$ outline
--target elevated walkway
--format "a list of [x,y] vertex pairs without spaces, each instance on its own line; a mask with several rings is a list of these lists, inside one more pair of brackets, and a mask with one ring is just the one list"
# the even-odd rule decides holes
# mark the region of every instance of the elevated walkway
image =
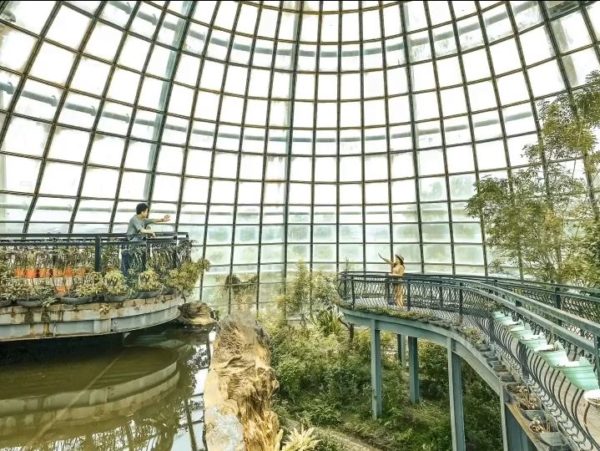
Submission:
[[[382,399],[380,331],[397,333],[400,353],[404,359],[407,336],[410,392],[411,402],[419,402],[418,339],[425,339],[447,348],[453,449],[465,450],[465,444],[462,396],[461,365],[463,361],[470,365],[500,397],[504,449],[512,451],[539,449],[544,450],[600,450],[600,391],[598,374],[600,327],[593,319],[600,308],[593,290],[580,290],[573,287],[551,287],[545,284],[528,283],[477,278],[419,275],[407,275],[401,279],[382,273],[357,273],[347,272],[340,275],[341,310],[347,322],[371,328],[371,364],[374,418],[382,413]],[[556,304],[556,295],[569,302]],[[574,309],[581,309],[582,315],[573,314]]]

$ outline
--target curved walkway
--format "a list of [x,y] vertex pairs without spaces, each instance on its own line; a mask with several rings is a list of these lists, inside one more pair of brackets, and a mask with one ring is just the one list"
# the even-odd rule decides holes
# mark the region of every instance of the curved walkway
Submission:
[[[399,279],[384,273],[341,273],[340,280],[341,310],[348,322],[371,328],[372,346],[373,411],[375,417],[381,414],[381,391],[379,331],[389,331],[408,338],[411,399],[418,402],[418,338],[425,339],[446,347],[448,351],[453,448],[457,450],[465,449],[460,368],[462,360],[470,364],[500,396],[503,427],[504,450],[529,450],[532,443],[537,449],[550,449],[550,445],[569,449],[600,450],[600,392],[598,382],[598,368],[600,345],[600,326],[590,319],[600,310],[592,291],[582,294],[570,287],[554,289],[544,284],[524,283],[520,285],[510,280],[493,282],[482,278],[412,275]],[[566,304],[555,303],[557,292],[561,299],[572,296]],[[574,308],[583,309],[584,316],[573,313]],[[526,291],[532,296],[522,295]]]

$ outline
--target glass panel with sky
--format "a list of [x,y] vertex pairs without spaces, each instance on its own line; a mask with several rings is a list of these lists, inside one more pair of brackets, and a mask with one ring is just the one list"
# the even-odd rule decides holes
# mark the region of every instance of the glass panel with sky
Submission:
[[[0,16],[0,232],[123,232],[137,202],[150,201],[154,215],[170,214],[174,220],[160,229],[188,231],[197,244],[196,255],[208,258],[213,265],[203,282],[205,296],[214,293],[226,274],[259,274],[261,301],[269,301],[301,258],[314,269],[337,271],[348,262],[354,269],[387,270],[377,255],[398,252],[406,258],[408,272],[487,274],[493,251],[485,248],[481,220],[465,216],[464,204],[474,192],[473,183],[487,176],[509,177],[526,163],[521,154],[523,146],[536,142],[539,133],[538,102],[581,87],[588,73],[599,68],[600,9],[597,2],[376,2],[372,1],[316,2],[16,2],[7,2]],[[507,268],[518,276],[520,268]]]

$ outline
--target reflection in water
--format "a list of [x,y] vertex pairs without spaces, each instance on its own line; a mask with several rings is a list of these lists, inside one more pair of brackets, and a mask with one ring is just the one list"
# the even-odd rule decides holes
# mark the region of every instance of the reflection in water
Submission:
[[203,389],[210,358],[209,336],[178,329],[157,329],[141,333],[127,340],[125,345],[106,349],[102,344],[92,343],[75,351],[65,352],[65,340],[56,340],[49,345],[31,352],[20,362],[0,365],[0,450],[204,450],[203,433]]

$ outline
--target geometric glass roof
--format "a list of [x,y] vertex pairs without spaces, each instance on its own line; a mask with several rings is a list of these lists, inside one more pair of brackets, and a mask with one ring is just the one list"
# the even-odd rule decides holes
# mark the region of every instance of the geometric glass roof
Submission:
[[124,232],[137,202],[150,202],[152,216],[171,214],[171,223],[155,229],[188,231],[198,245],[195,252],[208,258],[214,266],[203,281],[208,292],[227,274],[260,274],[261,298],[268,299],[301,258],[315,269],[339,270],[347,260],[356,269],[385,269],[378,257],[396,250],[406,258],[408,272],[487,273],[493,250],[484,248],[481,221],[465,215],[465,202],[473,193],[473,183],[486,176],[507,177],[524,164],[523,147],[538,141],[538,102],[582,86],[588,73],[599,68],[600,6],[597,2],[471,1],[379,1],[147,2],[125,1],[23,2],[6,2],[0,17],[0,233]]

